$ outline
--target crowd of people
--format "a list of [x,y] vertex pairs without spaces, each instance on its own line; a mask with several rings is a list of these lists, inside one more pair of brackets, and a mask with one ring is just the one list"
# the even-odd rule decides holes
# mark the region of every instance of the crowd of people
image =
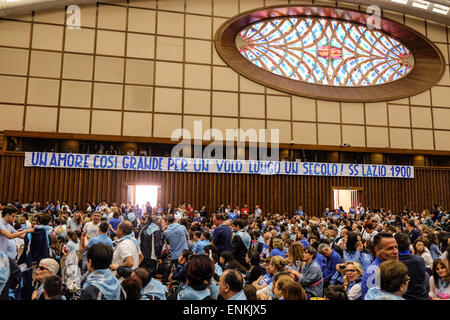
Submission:
[[251,209],[246,205],[234,208],[223,203],[211,211],[205,206],[196,210],[191,203],[182,203],[175,207],[170,204],[158,206],[109,203],[105,201],[88,203],[82,209],[77,203],[69,206],[67,202],[47,202],[44,206],[39,202],[22,203],[18,201],[0,204],[0,300],[79,300],[349,300],[450,300],[450,294],[450,219],[449,212],[438,205],[419,213],[406,208],[401,212],[381,209],[367,210],[360,204],[347,210],[341,207],[332,211],[327,209],[318,216],[309,215],[301,206],[292,214],[265,214],[258,205]]

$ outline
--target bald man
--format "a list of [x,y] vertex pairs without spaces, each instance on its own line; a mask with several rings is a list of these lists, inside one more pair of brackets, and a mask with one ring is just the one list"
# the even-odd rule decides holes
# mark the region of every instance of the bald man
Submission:
[[132,269],[136,269],[139,265],[143,258],[143,256],[139,248],[136,243],[135,238],[133,231],[133,224],[129,221],[125,220],[119,224],[116,234],[119,239],[115,243],[115,248],[112,261],[111,268],[114,272],[120,267],[127,267]]

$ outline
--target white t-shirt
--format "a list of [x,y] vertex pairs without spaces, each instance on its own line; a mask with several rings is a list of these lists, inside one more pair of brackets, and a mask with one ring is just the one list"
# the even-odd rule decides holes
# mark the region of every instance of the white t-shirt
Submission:
[[100,223],[96,224],[96,225],[91,221],[89,222],[88,222],[84,225],[83,230],[85,232],[89,239],[91,239],[99,234],[99,227]]
[[136,269],[137,268],[139,264],[139,260],[140,250],[131,239],[125,239],[125,240],[118,242],[118,243],[114,251],[112,262],[112,264],[118,264],[119,266],[123,265],[123,263],[126,258],[131,256],[133,259],[133,264],[132,269]]

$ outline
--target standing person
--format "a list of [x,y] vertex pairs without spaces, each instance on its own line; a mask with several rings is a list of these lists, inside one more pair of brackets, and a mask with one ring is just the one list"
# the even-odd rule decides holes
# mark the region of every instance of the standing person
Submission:
[[427,277],[425,262],[423,258],[416,256],[411,254],[410,249],[410,237],[405,233],[395,233],[395,240],[397,241],[399,253],[399,260],[405,264],[408,269],[408,275],[410,279],[409,285],[407,291],[404,295],[404,298],[408,300],[426,300],[428,297],[428,293],[426,289],[426,283]]
[[434,300],[450,300],[450,276],[449,267],[444,261],[440,259],[436,259],[433,263],[432,270],[432,275],[429,280],[430,286],[429,297]]
[[213,234],[211,243],[217,248],[217,253],[219,257],[222,251],[230,251],[231,249],[232,235],[232,231],[230,227],[225,224],[225,220],[224,215],[219,213],[213,217],[213,222],[216,226]]
[[389,260],[381,263],[379,266],[380,286],[378,288],[377,286],[370,288],[365,296],[365,300],[405,300],[402,296],[406,293],[410,279],[409,279],[407,267],[402,262],[394,260]]
[[112,215],[112,217],[109,221],[110,236],[114,238],[115,234],[117,231],[118,226],[122,221],[119,217],[119,213],[118,211],[114,211]]
[[160,226],[161,218],[157,216],[152,218],[151,216],[147,216],[146,224],[141,228],[138,238],[140,243],[140,248],[144,258],[140,266],[148,269],[149,273],[153,273],[157,268],[158,263],[158,259],[160,259],[163,245],[163,237],[162,232]]
[[361,282],[361,296],[363,300],[367,292],[370,288],[375,286],[375,275],[378,268],[380,264],[384,261],[390,260],[394,260],[398,261],[399,257],[399,252],[397,242],[394,237],[391,233],[381,232],[374,237],[374,248],[376,255],[375,259],[370,266],[366,269]]
[[0,250],[0,301],[8,300],[9,296],[9,290],[15,288],[20,281],[22,273],[19,267],[14,260],[7,256],[8,255]]
[[24,239],[26,233],[34,232],[34,228],[29,228],[22,231],[17,231],[11,226],[15,221],[16,216],[17,212],[17,208],[15,206],[8,204],[2,211],[2,219],[0,219],[0,251],[8,255],[8,245],[9,241],[16,238],[20,238]]
[[254,216],[255,219],[260,219],[262,215],[262,211],[259,206],[260,205],[256,205],[255,207]]
[[240,210],[240,214],[242,219],[247,219],[249,215],[249,209],[247,204],[244,204],[244,207]]
[[250,248],[251,242],[251,237],[245,230],[245,224],[244,220],[240,219],[236,219],[233,223],[234,229],[235,229],[235,233],[232,239],[231,248],[232,253],[234,257],[238,260],[240,264],[247,268],[250,266],[247,263],[245,258],[247,253]]
[[86,223],[83,228],[83,232],[87,235],[88,239],[91,239],[98,235],[98,231],[101,220],[101,213],[98,211],[93,212],[92,221]]
[[123,295],[119,281],[112,273],[110,268],[113,256],[113,252],[112,248],[99,242],[90,247],[87,251],[87,265],[89,273],[82,283],[82,290],[80,300],[124,300]]
[[67,228],[72,231],[80,231],[82,230],[83,222],[83,218],[79,211],[75,211],[77,212],[74,212],[72,217],[68,218],[66,225]]
[[[164,235],[167,243],[170,247],[171,251],[170,256],[171,263],[168,269],[169,272],[174,266],[175,268],[178,264],[178,259],[181,255],[182,251],[188,249],[189,234],[185,226],[178,223],[177,224],[174,216],[170,215],[167,219],[168,225],[164,226]],[[166,274],[164,279],[167,279],[168,274]]]
[[406,223],[406,228],[408,232],[409,240],[410,238],[410,243],[414,243],[421,235],[419,231],[417,230],[415,226],[415,222],[413,219],[409,219]]
[[111,265],[111,269],[115,271],[120,267],[124,267],[131,268],[132,270],[136,269],[139,265],[143,257],[138,246],[134,237],[132,223],[129,221],[123,221],[118,227],[117,234],[118,238],[114,252]]

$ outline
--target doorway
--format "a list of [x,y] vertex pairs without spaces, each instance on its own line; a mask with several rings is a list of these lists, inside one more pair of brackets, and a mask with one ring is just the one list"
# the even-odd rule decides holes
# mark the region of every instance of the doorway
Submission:
[[142,208],[148,201],[151,207],[157,207],[158,201],[160,194],[160,186],[154,185],[143,185],[140,184],[136,185],[127,185],[127,201]]
[[348,212],[349,208],[353,206],[355,209],[360,201],[360,197],[361,189],[357,188],[343,188],[335,187],[337,188],[333,188],[334,209],[338,209],[341,205],[346,212]]

